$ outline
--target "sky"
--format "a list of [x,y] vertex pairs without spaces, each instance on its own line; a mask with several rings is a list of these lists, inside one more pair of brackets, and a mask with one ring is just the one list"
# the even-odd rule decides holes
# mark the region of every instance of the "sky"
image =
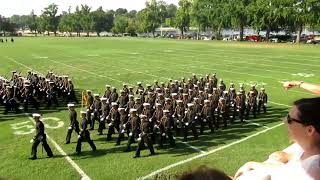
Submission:
[[[20,15],[25,15],[29,14],[33,9],[35,12],[35,14],[40,15],[42,10],[50,4],[53,3],[57,4],[59,9],[59,15],[63,11],[67,11],[70,5],[73,11],[77,5],[86,4],[94,10],[101,6],[102,6],[104,10],[114,9],[115,10],[119,8],[125,8],[130,11],[131,10],[136,10],[138,11],[144,8],[146,0],[0,0],[0,15],[7,17],[9,17],[15,14]],[[172,4],[178,5],[178,0],[163,0],[169,4],[174,3]]]

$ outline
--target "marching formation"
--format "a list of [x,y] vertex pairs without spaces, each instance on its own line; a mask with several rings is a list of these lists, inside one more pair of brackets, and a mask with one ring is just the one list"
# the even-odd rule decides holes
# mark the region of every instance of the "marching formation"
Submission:
[[[27,77],[23,77],[13,70],[11,80],[0,77],[0,103],[5,106],[4,115],[13,110],[18,114],[21,110],[28,112],[30,103],[38,111],[41,102],[46,103],[46,109],[54,105],[58,107],[60,102],[68,103],[70,123],[68,129],[65,143],[69,145],[73,130],[78,135],[76,151],[80,155],[83,140],[88,142],[94,152],[97,149],[90,136],[89,130],[96,129],[99,135],[106,134],[106,141],[112,141],[112,136],[116,136],[115,146],[126,140],[126,152],[131,151],[132,143],[139,143],[134,157],[140,157],[140,151],[146,147],[150,150],[150,156],[155,154],[153,145],[158,143],[161,149],[167,143],[171,146],[175,146],[175,136],[182,136],[185,142],[189,140],[191,133],[195,140],[208,128],[211,133],[220,128],[226,128],[238,118],[242,123],[246,119],[255,118],[262,110],[265,114],[268,97],[263,87],[259,93],[254,84],[248,92],[246,92],[243,83],[237,91],[233,82],[227,87],[222,79],[218,80],[215,74],[199,78],[194,74],[190,79],[170,80],[166,83],[155,81],[153,85],[137,82],[137,89],[124,84],[118,94],[117,88],[106,85],[105,91],[102,95],[93,93],[88,89],[82,99],[82,104],[86,106],[86,111],[80,111],[81,123],[79,123],[75,104],[79,104],[77,99],[72,81],[66,76],[59,76],[49,71],[45,78],[29,70]],[[37,147],[41,142],[49,157],[53,157],[52,152],[46,141],[46,136],[44,132],[44,127],[39,114],[33,114],[36,124],[36,135],[32,140],[32,159],[36,159]]]
[[16,113],[20,113],[21,111],[28,112],[30,103],[37,111],[41,104],[46,104],[46,108],[50,108],[54,104],[57,108],[59,105],[59,101],[64,101],[67,103],[71,101],[78,103],[75,93],[74,86],[71,80],[66,76],[62,76],[56,75],[52,72],[49,71],[46,76],[41,76],[34,72],[29,71],[26,77],[21,76],[20,74],[15,71],[12,71],[12,76],[10,80],[4,77],[0,77],[0,104],[5,107],[4,114],[6,114],[11,111],[15,111]]
[[117,135],[115,144],[118,145],[127,137],[127,147],[125,151],[131,151],[131,144],[137,142],[138,146],[135,157],[139,157],[141,149],[147,145],[150,151],[150,156],[155,154],[153,146],[157,142],[161,148],[166,142],[171,146],[175,146],[175,136],[183,136],[185,142],[189,140],[191,131],[194,139],[198,139],[198,134],[203,134],[206,127],[210,129],[211,133],[220,128],[226,128],[237,119],[243,122],[251,117],[255,118],[262,110],[266,114],[266,107],[268,96],[263,87],[259,93],[254,84],[246,94],[243,84],[237,92],[233,83],[227,88],[222,79],[218,81],[216,74],[208,75],[204,78],[198,78],[194,73],[191,79],[182,78],[181,81],[175,80],[171,80],[167,83],[155,81],[153,85],[148,84],[144,87],[141,82],[137,82],[137,88],[129,87],[125,83],[119,93],[116,88],[106,84],[106,90],[102,95],[98,94],[94,94],[89,90],[84,98],[87,111],[81,111],[82,123],[83,132],[80,132],[79,123],[76,119],[76,113],[74,109],[74,104],[68,104],[70,115],[70,125],[66,139],[66,144],[70,143],[71,134],[74,129],[79,136],[78,143],[76,149],[77,153],[81,153],[81,143],[83,139],[87,139],[93,150],[97,150],[91,139],[87,126],[90,125],[90,130],[94,130],[96,124],[99,135],[103,135],[106,129],[106,141],[111,141],[113,136]]

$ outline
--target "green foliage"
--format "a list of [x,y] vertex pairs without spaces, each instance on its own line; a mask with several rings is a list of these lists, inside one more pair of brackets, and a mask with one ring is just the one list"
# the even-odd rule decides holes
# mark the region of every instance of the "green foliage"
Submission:
[[192,3],[191,4],[191,0],[180,0],[179,3],[179,8],[178,8],[175,20],[176,26],[180,30],[182,35],[183,35],[185,31],[188,31],[190,24],[191,19],[190,15]]

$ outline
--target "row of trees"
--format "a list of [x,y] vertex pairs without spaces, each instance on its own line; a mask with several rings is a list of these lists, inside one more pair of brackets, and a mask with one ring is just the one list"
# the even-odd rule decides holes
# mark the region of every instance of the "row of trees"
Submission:
[[100,7],[93,11],[89,6],[83,5],[76,7],[74,13],[70,8],[59,15],[57,14],[58,10],[58,5],[52,4],[45,8],[40,16],[36,16],[32,11],[30,15],[24,16],[13,16],[8,19],[0,17],[0,30],[7,31],[12,29],[12,27],[28,27],[35,32],[63,32],[76,32],[79,37],[81,32],[86,32],[88,36],[90,32],[96,32],[98,36],[104,31],[116,33],[128,33],[133,34],[137,32],[151,32],[154,36],[156,28],[165,26],[178,28],[182,34],[189,30],[190,26],[197,27],[199,32],[209,30],[215,32],[217,38],[221,37],[221,30],[225,28],[231,28],[239,30],[240,34],[240,39],[243,39],[244,33],[244,28],[250,27],[254,29],[259,33],[261,31],[266,31],[266,38],[269,38],[270,32],[284,30],[290,33],[294,31],[297,35],[297,42],[299,42],[302,31],[305,28],[316,30],[320,29],[320,0],[180,0],[178,7],[160,0],[151,0],[146,2],[145,8],[138,12],[133,10],[129,12],[126,9],[120,8],[115,11],[111,10],[105,11]]

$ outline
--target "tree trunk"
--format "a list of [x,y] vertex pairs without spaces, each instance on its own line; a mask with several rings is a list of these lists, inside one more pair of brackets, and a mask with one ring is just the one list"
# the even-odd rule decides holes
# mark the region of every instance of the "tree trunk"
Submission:
[[240,41],[243,41],[244,32],[244,28],[243,24],[240,24]]
[[267,26],[266,37],[266,41],[269,42],[270,35],[271,29],[269,25]]
[[97,36],[100,37],[100,32],[97,32]]
[[47,35],[50,36],[49,30],[48,32],[47,30]]
[[55,32],[57,31],[54,31],[54,35],[55,37],[57,33]]
[[302,27],[302,25],[299,25],[296,39],[296,43],[299,44],[301,39]]

